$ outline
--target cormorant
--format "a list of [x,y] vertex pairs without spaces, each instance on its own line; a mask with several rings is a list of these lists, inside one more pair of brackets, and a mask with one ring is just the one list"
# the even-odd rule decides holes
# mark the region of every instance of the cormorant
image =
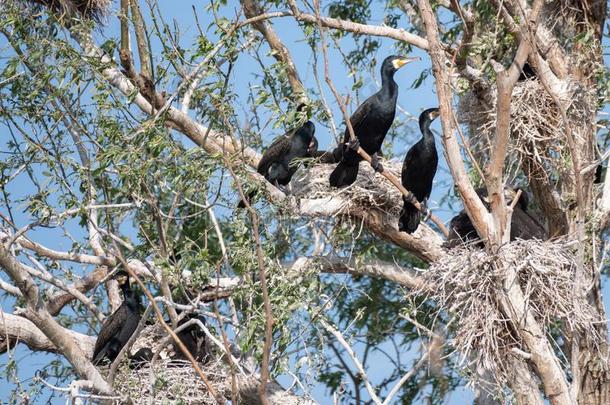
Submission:
[[[281,185],[287,185],[298,168],[297,164],[292,160],[296,159],[313,157],[317,155],[318,142],[314,135],[315,131],[315,125],[310,121],[308,121],[297,129],[289,132],[278,138],[268,147],[259,162],[257,169],[258,173],[264,176],[266,180],[276,186]],[[257,192],[250,192],[247,197],[250,202]],[[246,207],[244,201],[240,201],[237,207],[242,208]]]
[[[543,226],[528,212],[529,198],[525,191],[521,189],[522,193],[513,211],[511,219],[511,227],[510,242],[518,238],[523,240],[534,239],[544,240],[546,237],[546,232]],[[465,210],[462,210],[458,215],[452,218],[449,227],[449,234],[445,246],[449,248],[455,247],[463,243],[479,240],[480,239],[472,223]],[[505,197],[507,205],[511,204],[519,189],[506,188],[505,191]],[[475,190],[488,210],[490,206],[487,196],[487,190],[482,188]],[[479,241],[475,246],[483,248],[483,242]]]
[[146,347],[138,349],[138,351],[129,357],[130,361],[130,369],[138,369],[142,368],[145,364],[150,362],[154,356],[154,354],[150,348]]
[[290,181],[298,166],[293,162],[294,159],[310,157],[317,151],[318,142],[314,135],[315,131],[315,126],[311,121],[307,121],[305,124],[296,130],[281,137],[271,144],[262,157],[256,170],[267,179],[271,183],[275,185],[287,185]]
[[[199,325],[193,324],[178,333],[178,336],[195,359],[199,362],[206,362],[209,357],[209,349],[206,335]],[[205,325],[206,323],[204,316],[194,313],[185,316],[178,324],[178,327],[193,319],[197,319]],[[175,348],[175,358],[186,358],[177,346]]]
[[[401,179],[404,187],[413,194],[422,205],[425,210],[432,188],[433,180],[437,169],[438,159],[435,143],[434,136],[429,128],[431,123],[440,113],[438,108],[431,108],[422,112],[419,117],[419,124],[421,132],[423,136],[407,153],[403,163]],[[415,232],[420,222],[420,211],[410,202],[403,195],[403,207],[400,214],[399,223],[399,230],[404,232],[411,233]]]
[[409,58],[401,56],[391,55],[384,60],[381,67],[382,86],[378,92],[371,96],[360,105],[349,119],[356,137],[354,143],[350,139],[350,134],[347,127],[345,131],[343,143],[336,148],[334,154],[336,159],[339,163],[330,176],[329,180],[331,187],[340,187],[352,184],[357,178],[359,162],[363,159],[357,154],[358,147],[362,147],[372,158],[371,164],[375,170],[380,172],[384,169],[379,163],[377,154],[380,150],[384,139],[394,120],[396,104],[398,93],[398,86],[393,78],[396,71],[408,63],[421,58]]
[[122,303],[118,309],[104,321],[95,345],[93,357],[93,364],[98,365],[105,359],[113,362],[123,347],[127,342],[136,329],[141,317],[141,304],[138,295],[131,289],[129,275],[124,271],[120,271],[114,277],[118,282],[122,290],[124,299]]

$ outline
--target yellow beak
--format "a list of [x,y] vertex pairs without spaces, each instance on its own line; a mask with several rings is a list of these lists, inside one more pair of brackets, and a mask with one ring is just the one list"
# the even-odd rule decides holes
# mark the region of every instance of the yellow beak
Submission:
[[404,58],[398,58],[393,60],[392,63],[395,69],[399,69],[405,65],[411,62],[421,60],[421,58],[419,57],[406,57]]

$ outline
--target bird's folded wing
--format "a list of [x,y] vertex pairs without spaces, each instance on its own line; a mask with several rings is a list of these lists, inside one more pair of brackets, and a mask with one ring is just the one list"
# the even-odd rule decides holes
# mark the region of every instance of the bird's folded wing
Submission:
[[109,342],[111,338],[117,334],[120,330],[127,317],[127,309],[126,305],[121,305],[118,309],[105,320],[103,324],[95,344],[94,353],[94,357]]
[[265,175],[268,171],[270,166],[281,157],[285,155],[289,152],[291,143],[290,139],[287,135],[283,135],[275,140],[267,149],[263,155],[258,165],[257,170],[260,174]]

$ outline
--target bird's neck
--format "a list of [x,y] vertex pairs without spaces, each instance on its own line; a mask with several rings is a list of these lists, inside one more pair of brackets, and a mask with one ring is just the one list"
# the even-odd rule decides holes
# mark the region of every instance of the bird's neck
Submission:
[[125,301],[127,305],[133,308],[135,308],[139,307],[140,302],[136,293],[130,289],[128,290],[123,290],[124,301]]
[[420,130],[423,135],[423,139],[427,142],[431,142],[434,143],[434,136],[432,132],[429,127],[431,122],[427,120],[420,124]]
[[382,86],[380,92],[384,97],[396,99],[398,94],[398,87],[396,83],[393,78],[393,75],[382,75]]

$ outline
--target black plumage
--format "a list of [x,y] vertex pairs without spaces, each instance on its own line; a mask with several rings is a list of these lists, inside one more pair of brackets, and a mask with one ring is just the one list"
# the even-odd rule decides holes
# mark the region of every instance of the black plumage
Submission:
[[[439,108],[431,108],[424,111],[420,114],[419,121],[420,130],[423,136],[407,153],[403,163],[401,176],[402,184],[407,190],[411,192],[420,203],[425,207],[432,190],[433,181],[437,168],[438,160],[438,156],[435,144],[434,136],[429,127],[431,123],[439,114]],[[420,222],[420,212],[413,204],[403,197],[403,207],[400,214],[399,221],[399,230],[404,232],[411,233],[415,232]]]
[[335,159],[339,163],[330,176],[329,180],[331,187],[340,187],[352,184],[357,177],[359,163],[362,159],[356,152],[359,146],[373,158],[372,166],[378,171],[384,170],[379,164],[377,154],[380,150],[384,139],[392,124],[395,116],[396,103],[398,94],[398,86],[393,78],[396,71],[406,64],[420,58],[408,58],[394,55],[386,58],[383,62],[381,68],[382,85],[380,90],[362,103],[350,117],[350,122],[358,142],[350,142],[350,134],[347,127],[345,131],[343,143],[334,150]]
[[[315,125],[310,121],[308,121],[297,129],[289,132],[278,138],[269,146],[261,158],[257,167],[258,173],[264,176],[266,180],[275,185],[287,185],[298,168],[298,164],[294,159],[316,157],[318,154],[317,150],[318,142],[315,136]],[[252,201],[257,191],[252,191],[247,196],[248,201]],[[245,208],[245,203],[243,200],[238,203],[238,208]]]
[[[210,350],[206,336],[203,330],[198,324],[195,323],[188,326],[177,334],[178,336],[188,350],[195,359],[200,362],[205,363],[208,359],[210,355]],[[204,326],[206,323],[205,319],[202,315],[194,314],[188,314],[178,324],[179,326],[183,325],[191,320],[199,320]],[[175,358],[186,358],[177,346],[175,349],[176,354]]]
[[98,365],[105,359],[111,362],[115,360],[120,351],[127,342],[136,329],[141,317],[141,305],[140,300],[136,292],[131,289],[129,276],[126,272],[122,271],[115,276],[123,292],[123,301],[119,308],[105,320],[100,331],[95,345],[93,357],[93,363]]
[[[532,239],[537,239],[542,240],[546,239],[546,232],[544,228],[532,214],[528,211],[529,199],[527,193],[521,189],[522,193],[513,211],[511,219],[511,229],[510,240],[521,239],[525,240]],[[459,214],[452,218],[449,227],[449,235],[445,247],[452,248],[458,246],[464,243],[476,243],[474,245],[482,248],[484,245],[480,239],[472,223],[465,210],[462,210]],[[507,205],[511,204],[519,189],[506,188],[505,191],[505,197]],[[483,188],[475,190],[488,210],[491,208],[487,197],[487,191]]]
[[519,76],[518,81],[525,81],[531,79],[536,79],[537,77],[535,70],[532,67],[528,62],[525,62]]
[[304,125],[294,131],[290,132],[279,138],[270,145],[263,155],[256,170],[267,179],[271,183],[275,185],[287,185],[290,181],[297,169],[297,163],[293,160],[313,156],[317,150],[318,142],[314,135],[315,131],[315,126],[311,121],[307,121]]

